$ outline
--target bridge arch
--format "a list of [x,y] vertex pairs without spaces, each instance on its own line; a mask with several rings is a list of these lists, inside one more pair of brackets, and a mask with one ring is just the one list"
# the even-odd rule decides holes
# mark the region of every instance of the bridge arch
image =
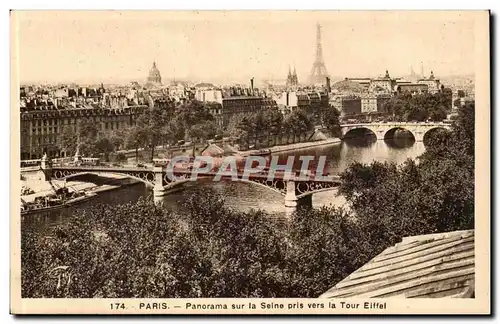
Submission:
[[355,134],[364,131],[365,133],[364,135],[368,134],[376,136],[378,139],[377,130],[367,125],[357,125],[348,128],[343,131],[343,136],[344,138],[348,138],[351,136],[355,137]]
[[423,140],[424,145],[429,141],[430,137],[437,133],[442,132],[450,133],[451,131],[452,130],[448,127],[442,126],[435,126],[425,131],[422,137],[422,142]]
[[138,176],[126,173],[116,172],[107,172],[109,171],[102,172],[96,171],[92,171],[72,172],[68,170],[53,170],[53,178],[57,180],[68,180],[79,176],[90,175],[88,174],[100,176],[107,175],[118,175],[127,177],[132,179],[137,180],[143,183],[148,187],[153,188],[154,186],[154,174],[150,172],[144,171],[141,178],[141,173],[138,173]]

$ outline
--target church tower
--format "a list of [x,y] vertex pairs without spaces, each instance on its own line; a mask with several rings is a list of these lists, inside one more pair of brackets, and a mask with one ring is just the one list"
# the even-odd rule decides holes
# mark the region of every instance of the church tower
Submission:
[[293,74],[291,71],[290,66],[289,66],[287,79],[286,84],[287,87],[297,87],[298,85],[298,79],[295,67],[294,65]]

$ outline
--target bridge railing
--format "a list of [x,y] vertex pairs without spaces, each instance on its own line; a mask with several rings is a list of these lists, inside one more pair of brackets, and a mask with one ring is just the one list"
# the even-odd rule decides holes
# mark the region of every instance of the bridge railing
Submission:
[[448,122],[443,122],[445,121],[437,122],[433,122],[435,121],[429,122],[425,121],[417,122],[419,121],[415,121],[411,122],[368,122],[350,123],[342,124],[339,126],[344,127],[362,126],[365,125],[384,125],[388,126],[393,125],[423,125],[421,126],[445,125],[449,126],[451,124]]
[[20,167],[23,168],[36,166],[41,165],[41,159],[34,159],[30,160],[21,160],[20,163]]
[[[83,172],[87,171],[92,172],[92,171],[99,172],[107,172],[111,173],[116,172],[118,173],[123,172],[152,172],[152,168],[128,167],[92,166],[86,165],[88,166],[70,166],[56,167],[56,169],[75,170],[80,170]],[[297,171],[292,174],[292,180],[303,181],[316,180],[316,173],[311,173],[305,174]],[[179,168],[179,169],[174,168],[173,173],[177,175],[186,175],[187,180],[193,172],[192,170]],[[249,174],[251,178],[258,178],[267,179],[269,172],[264,171]],[[219,173],[215,171],[209,171],[196,174],[201,177],[206,176],[216,177]],[[273,174],[275,179],[283,179],[285,175],[285,171],[277,171]],[[329,176],[334,181],[339,181],[341,176],[333,175],[325,175],[323,176]],[[238,170],[237,177],[243,177],[245,174],[244,170]],[[222,178],[232,177],[232,175],[228,174],[222,176]],[[167,171],[164,167],[163,172]]]

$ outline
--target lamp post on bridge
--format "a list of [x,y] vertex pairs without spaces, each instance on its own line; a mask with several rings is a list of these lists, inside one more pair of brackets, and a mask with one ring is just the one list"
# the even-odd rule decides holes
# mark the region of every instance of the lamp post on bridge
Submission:
[[76,151],[74,157],[74,162],[77,163],[81,162],[81,156],[79,150],[80,152],[80,146],[78,143],[77,146]]

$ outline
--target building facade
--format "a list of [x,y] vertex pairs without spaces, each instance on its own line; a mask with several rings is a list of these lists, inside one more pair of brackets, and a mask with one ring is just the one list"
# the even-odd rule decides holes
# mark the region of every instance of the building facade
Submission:
[[320,118],[325,110],[329,108],[329,95],[327,91],[308,91],[303,90],[299,91],[285,91],[279,94],[275,97],[276,103],[280,112],[284,115],[287,115],[297,110],[302,110],[308,115],[316,118]]
[[339,110],[341,114],[341,117],[348,117],[358,115],[361,113],[362,109],[361,101],[361,97],[357,95],[340,95],[333,98],[331,102],[333,106]]
[[432,70],[429,78],[423,78],[417,81],[419,82],[416,83],[420,84],[424,84],[428,86],[428,91],[431,93],[436,93],[440,91],[442,86],[441,85],[440,80],[435,78]]
[[401,93],[405,93],[418,94],[427,93],[428,91],[428,86],[427,84],[417,83],[406,82],[404,83],[398,83],[396,86],[396,92]]
[[368,88],[368,92],[375,93],[382,93],[389,94],[393,92],[394,87],[396,84],[396,80],[391,78],[388,71],[386,70],[384,77],[381,78],[371,79]]
[[57,108],[53,105],[40,105],[33,109],[23,109],[21,112],[21,119],[20,123],[21,129],[21,160],[41,158],[45,152],[50,157],[63,157],[67,155],[62,148],[60,143],[61,135],[65,128],[72,128],[76,132],[79,121],[85,120],[96,124],[98,129],[103,130],[113,130],[127,127],[133,124],[136,117],[138,115],[148,108],[147,106],[133,106],[116,109],[106,109],[90,107],[76,108]]
[[231,118],[236,115],[256,113],[262,110],[271,109],[277,109],[276,101],[272,98],[266,96],[257,89],[250,87],[252,88],[231,87],[222,89],[213,87],[201,87],[196,90],[194,96],[196,100],[204,102],[214,117],[219,127],[226,128]]
[[384,105],[391,97],[390,95],[386,94],[387,95],[382,94],[376,95],[372,94],[368,94],[366,95],[362,95],[361,98],[361,113],[381,113],[385,112],[384,109]]

